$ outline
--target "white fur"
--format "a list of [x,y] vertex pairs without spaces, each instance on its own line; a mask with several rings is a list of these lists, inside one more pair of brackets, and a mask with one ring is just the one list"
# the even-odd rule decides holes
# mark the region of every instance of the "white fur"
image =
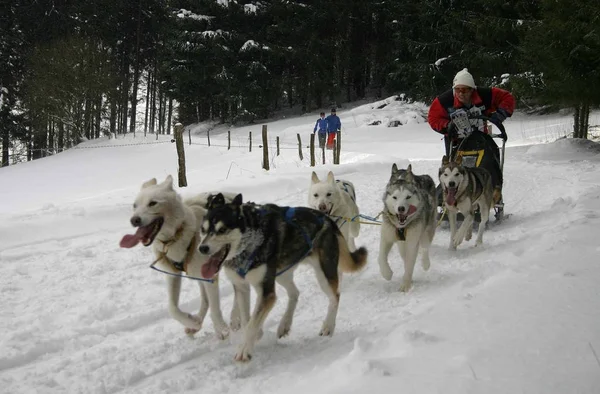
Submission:
[[352,222],[349,220],[356,217],[359,213],[359,209],[356,203],[345,189],[342,182],[347,184],[354,193],[354,187],[352,183],[345,181],[336,182],[334,175],[330,170],[325,181],[321,181],[315,172],[312,173],[311,182],[308,195],[308,207],[319,210],[330,215],[337,225],[345,239],[351,252],[356,250],[355,239],[359,235],[360,229],[360,224],[358,220]]
[[[189,259],[188,270],[187,274],[194,277],[201,277],[200,268],[208,257],[198,253],[197,248],[188,249],[193,237],[198,231],[204,215],[206,211],[205,207],[209,193],[204,193],[183,202],[181,198],[173,188],[173,178],[169,175],[164,182],[157,184],[156,178],[144,183],[135,200],[133,216],[141,218],[141,225],[147,225],[160,216],[165,222],[151,245],[157,258],[165,249],[167,257],[173,261],[181,262],[185,260],[188,253],[192,253]],[[220,306],[218,280],[213,283],[198,281],[200,289],[201,303],[198,314],[192,315],[183,311],[179,307],[179,301],[182,278],[169,275],[165,275],[168,294],[168,310],[171,316],[186,327],[185,332],[189,334],[193,334],[201,329],[205,316],[210,308],[211,318],[218,338],[223,339],[228,336],[229,330],[223,318]],[[156,265],[161,269],[175,274],[179,273],[168,263],[162,260]],[[239,319],[239,311],[235,307],[231,314],[235,325],[240,325],[234,321]],[[183,229],[176,240],[176,234],[181,227]]]

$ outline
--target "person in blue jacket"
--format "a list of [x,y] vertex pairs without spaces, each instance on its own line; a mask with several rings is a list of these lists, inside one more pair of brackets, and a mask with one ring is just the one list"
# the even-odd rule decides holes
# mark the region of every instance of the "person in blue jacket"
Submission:
[[340,118],[336,114],[336,109],[332,107],[331,114],[326,118],[327,122],[328,130],[327,149],[333,149],[334,140],[337,134],[341,129],[341,122]]
[[314,127],[313,134],[318,130],[319,148],[322,149],[324,148],[327,136],[328,124],[327,120],[325,117],[325,113],[321,111],[320,116],[319,120],[318,118]]

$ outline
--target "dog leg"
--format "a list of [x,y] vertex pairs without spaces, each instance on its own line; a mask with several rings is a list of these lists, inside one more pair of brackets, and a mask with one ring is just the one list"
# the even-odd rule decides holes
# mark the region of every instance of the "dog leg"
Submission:
[[328,311],[319,334],[321,336],[332,336],[334,332],[339,302],[339,288],[338,273],[337,269],[325,271],[323,267],[328,266],[327,262],[318,259],[313,266],[318,282],[322,290],[327,296],[329,299]]
[[393,227],[385,223],[383,223],[381,227],[380,238],[380,244],[378,262],[381,276],[388,281],[392,279],[393,273],[388,262],[388,256],[391,249],[396,239],[394,234],[395,230]]
[[[200,303],[201,301],[199,312],[193,317],[200,322],[203,322],[207,314],[209,309],[209,305],[207,293],[203,282],[199,281],[198,282],[200,293]],[[186,327],[185,332],[187,335],[192,336],[199,331],[195,329]]]
[[240,346],[235,356],[235,360],[245,362],[250,360],[256,342],[259,338],[265,320],[269,313],[272,309],[276,301],[275,286],[274,280],[265,280],[266,266],[264,265],[253,270],[246,275],[247,279],[252,285],[257,293],[257,299],[255,308],[251,317],[248,323],[245,327],[244,337],[244,341]]
[[239,313],[239,325],[236,329],[234,325],[233,310],[232,311],[232,318],[231,325],[233,330],[240,328],[245,327],[250,318],[250,286],[245,279],[241,277],[234,271],[226,267],[223,268],[225,274],[232,283],[234,288],[234,302],[236,302],[236,307]]
[[422,267],[424,271],[428,271],[430,267],[430,263],[429,250],[432,242],[432,238],[430,233],[426,229],[421,235],[419,243],[421,254],[421,261]]
[[414,268],[416,261],[419,248],[419,242],[420,236],[418,231],[413,231],[408,233],[406,241],[400,242],[400,247],[401,253],[404,263],[404,273],[401,286],[399,290],[402,292],[408,292],[412,286],[412,280]]
[[469,228],[472,230],[474,219],[473,213],[471,207],[471,210],[461,210],[461,212],[464,212],[464,218],[463,222],[453,238],[453,242],[454,248],[458,247],[464,239]]
[[172,318],[178,321],[191,331],[185,330],[189,334],[193,334],[201,329],[203,321],[198,319],[192,315],[184,312],[178,307],[181,287],[181,278],[168,275],[166,279],[168,291],[168,311]]
[[489,219],[489,213],[491,202],[490,205],[482,204],[479,205],[481,220],[479,224],[478,232],[477,233],[476,246],[481,245],[483,241],[483,234],[485,230],[486,225]]
[[288,335],[292,324],[294,314],[299,296],[299,291],[293,280],[293,269],[291,269],[276,278],[276,282],[286,289],[288,297],[288,302],[287,307],[278,327],[277,333],[278,339]]
[[217,337],[222,340],[228,337],[229,333],[228,326],[224,320],[221,309],[220,304],[220,300],[218,279],[217,281],[216,278],[214,283],[205,283],[205,287],[210,308],[210,314]]
[[447,209],[448,221],[449,221],[451,237],[450,238],[449,249],[452,250],[456,250],[456,244],[455,246],[454,241],[457,231],[457,211],[449,209]]

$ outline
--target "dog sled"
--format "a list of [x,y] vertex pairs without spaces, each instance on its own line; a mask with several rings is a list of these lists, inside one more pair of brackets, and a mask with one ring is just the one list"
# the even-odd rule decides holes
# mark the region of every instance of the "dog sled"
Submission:
[[[484,115],[469,115],[463,111],[457,116],[453,117],[453,121],[459,130],[462,130],[465,136],[462,140],[455,142],[447,140],[447,154],[451,161],[456,160],[459,156],[462,157],[462,166],[484,168],[491,174],[493,186],[503,185],[503,170],[505,155],[505,147],[507,136],[504,125],[500,123],[494,123],[491,118]],[[448,220],[444,210],[442,187],[439,183],[437,187],[438,203],[438,218],[439,222]],[[494,205],[494,216],[497,223],[505,218],[504,211],[504,203],[503,199]],[[482,132],[471,125],[471,119],[478,119],[484,122],[486,132]],[[480,223],[481,217],[478,208],[475,213],[475,223]],[[491,126],[492,124],[497,127],[500,133],[494,133]],[[463,221],[463,215],[459,213],[456,221]],[[496,144],[495,139],[500,139],[502,142],[500,147]]]

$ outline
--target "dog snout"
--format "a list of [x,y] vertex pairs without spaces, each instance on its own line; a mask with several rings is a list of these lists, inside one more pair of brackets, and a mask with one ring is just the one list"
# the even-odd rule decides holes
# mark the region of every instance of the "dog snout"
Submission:
[[406,210],[404,206],[400,206],[399,208],[398,206],[398,212],[400,213],[404,213]]
[[141,226],[142,221],[140,216],[133,216],[130,220],[132,226],[137,227]]
[[200,245],[198,249],[200,253],[205,254],[209,254],[210,248],[208,245]]
[[449,187],[454,188],[456,185],[457,184],[453,181],[450,181],[448,184]]
[[327,211],[327,205],[325,204],[319,204],[319,207],[318,205],[319,210],[323,212]]

